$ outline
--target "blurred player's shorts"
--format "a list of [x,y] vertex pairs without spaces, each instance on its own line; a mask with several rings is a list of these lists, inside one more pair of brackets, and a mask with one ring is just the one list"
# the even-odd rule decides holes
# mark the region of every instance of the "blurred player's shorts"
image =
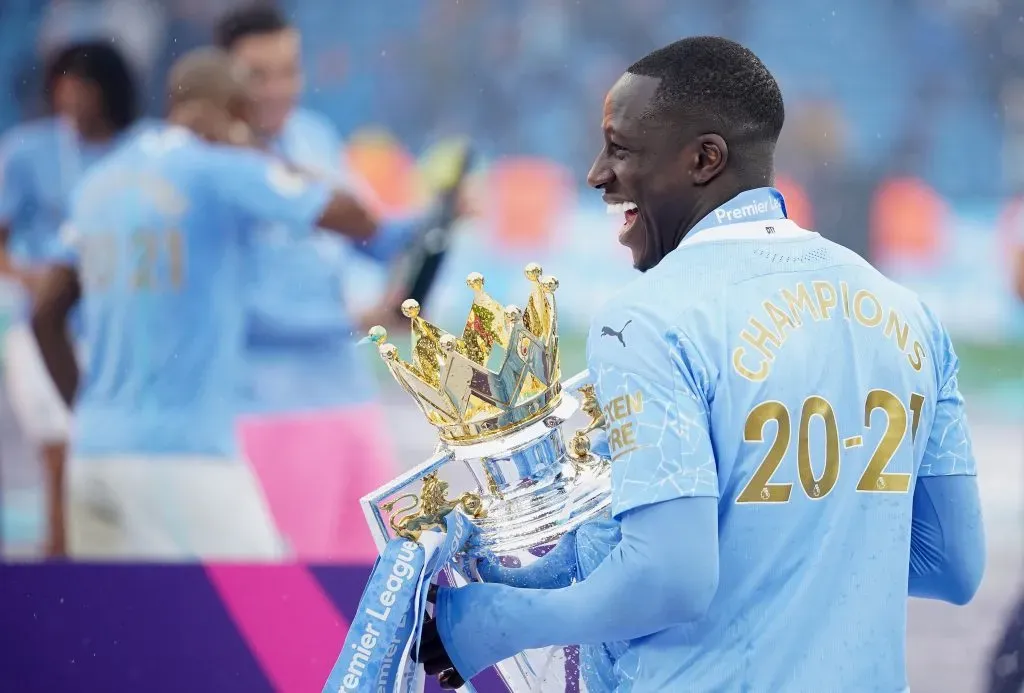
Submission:
[[69,557],[78,560],[150,560],[166,562],[219,561],[278,561],[285,555],[259,483],[244,462],[211,458],[130,457],[72,458],[67,471],[66,515]]
[[44,363],[35,338],[28,325],[23,321],[19,321],[9,327],[3,335],[3,377],[12,409],[21,428],[30,439],[38,443],[60,443],[67,439],[70,417],[69,412],[52,381]]
[[278,528],[293,556],[301,561],[364,564],[372,563],[378,554],[359,503],[361,497],[395,477],[397,469],[384,424],[384,415],[378,403],[367,403],[330,411],[288,415],[244,416],[239,426],[243,450],[262,486]]
[[38,446],[26,436],[11,404],[7,388],[7,331],[24,318],[26,301],[22,287],[0,275],[0,543],[4,558],[32,558],[41,551],[43,529],[40,520],[44,500],[43,465],[38,456]]

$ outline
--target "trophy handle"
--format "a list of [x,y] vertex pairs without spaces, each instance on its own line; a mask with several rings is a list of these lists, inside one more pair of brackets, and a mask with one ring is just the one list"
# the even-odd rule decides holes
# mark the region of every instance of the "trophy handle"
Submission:
[[596,395],[594,384],[586,383],[579,387],[578,392],[581,398],[581,410],[590,417],[590,422],[583,428],[576,431],[570,440],[568,446],[568,455],[575,465],[582,466],[593,466],[602,464],[600,459],[590,451],[592,444],[588,435],[595,430],[606,428],[606,419]]
[[[396,497],[381,506],[385,512],[392,513],[388,523],[392,529],[397,535],[404,536],[404,527],[403,522],[416,514],[415,512],[420,503],[419,495],[411,493],[407,493]],[[410,500],[411,502],[394,512],[395,506],[399,501]]]
[[413,541],[418,541],[421,533],[426,530],[445,529],[445,516],[460,506],[468,516],[474,519],[483,519],[487,514],[481,497],[477,493],[466,492],[451,501],[447,496],[448,483],[439,479],[436,471],[423,477],[420,494],[403,494],[382,505],[383,510],[390,513],[396,504],[403,499],[411,499],[411,503],[401,508],[390,517],[389,525],[397,535]]
[[577,398],[580,396],[579,392],[583,386],[591,383],[589,370],[584,370],[563,381],[562,386],[563,391],[568,393]]

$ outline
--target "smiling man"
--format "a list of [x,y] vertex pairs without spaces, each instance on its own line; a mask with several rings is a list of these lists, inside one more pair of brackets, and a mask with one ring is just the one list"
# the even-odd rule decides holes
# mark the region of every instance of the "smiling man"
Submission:
[[915,596],[962,604],[972,599],[984,569],[984,544],[973,456],[957,382],[957,360],[944,329],[914,294],[886,279],[858,255],[788,221],[783,197],[773,188],[773,153],[784,119],[783,99],[774,77],[751,51],[727,39],[700,36],[675,42],[632,65],[607,95],[602,121],[605,143],[588,178],[625,217],[619,235],[643,274],[596,315],[587,355],[599,398],[606,407],[612,472],[612,515],[621,525],[621,540],[594,570],[567,580],[559,569],[550,583],[515,588],[516,576],[501,575],[502,583],[438,589],[434,618],[425,625],[418,657],[449,687],[522,650],[555,645],[617,643],[612,680],[594,681],[580,663],[590,690],[711,692],[905,691],[906,599]]

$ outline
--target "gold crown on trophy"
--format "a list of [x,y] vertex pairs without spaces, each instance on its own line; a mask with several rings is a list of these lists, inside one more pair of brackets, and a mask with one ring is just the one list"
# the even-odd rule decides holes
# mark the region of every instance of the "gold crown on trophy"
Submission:
[[534,285],[523,311],[515,305],[503,306],[484,291],[484,277],[478,273],[469,274],[467,284],[475,294],[461,338],[446,332],[420,317],[420,305],[411,298],[402,304],[402,313],[411,320],[412,340],[412,362],[400,360],[396,346],[387,342],[387,331],[379,325],[370,329],[369,338],[374,342],[393,376],[414,399],[445,441],[466,444],[504,435],[530,424],[551,412],[559,402],[561,389],[554,293],[559,285],[554,277],[542,276],[542,268],[534,262],[525,268],[525,275]]

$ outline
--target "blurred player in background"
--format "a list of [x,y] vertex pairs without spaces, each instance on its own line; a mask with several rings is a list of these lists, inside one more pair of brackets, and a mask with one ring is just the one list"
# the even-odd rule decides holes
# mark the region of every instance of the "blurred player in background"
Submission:
[[[368,362],[356,352],[353,326],[342,293],[345,254],[354,246],[333,235],[318,233],[297,237],[287,225],[255,219],[247,343],[249,365],[240,430],[244,452],[262,480],[277,523],[297,557],[313,560],[368,560],[377,555],[356,503],[359,497],[394,476],[394,468]],[[217,30],[217,42],[252,73],[257,145],[302,169],[355,191],[368,201],[371,194],[351,176],[344,165],[341,139],[326,118],[297,106],[303,87],[300,35],[278,11],[266,5],[254,5],[225,16]],[[394,259],[411,241],[417,225],[408,219],[384,224],[373,242],[353,244],[359,252],[384,263]]]
[[[108,40],[73,44],[57,52],[47,66],[44,81],[45,96],[51,116],[14,127],[6,133],[0,146],[0,272],[16,279],[24,287],[19,297],[26,309],[43,268],[52,261],[71,190],[88,167],[111,150],[137,119],[136,82],[125,58]],[[27,324],[16,324],[5,337],[5,376],[11,403],[23,431],[41,447],[47,472],[48,526],[47,554],[61,555],[64,544],[61,493],[68,414],[43,365]]]
[[[32,324],[45,361],[64,400],[74,404],[75,431],[72,439],[67,489],[70,556],[78,558],[231,559],[271,559],[280,555],[280,542],[257,481],[239,457],[233,430],[244,334],[243,249],[258,220],[278,221],[298,233],[318,227],[334,229],[360,241],[373,242],[378,228],[365,209],[350,196],[297,173],[275,159],[246,148],[224,146],[219,143],[249,144],[249,98],[241,69],[224,52],[210,48],[182,58],[171,72],[167,123],[132,138],[89,172],[73,194],[63,253],[41,283]],[[80,391],[78,371],[65,326],[70,310],[81,302],[88,362]]]

